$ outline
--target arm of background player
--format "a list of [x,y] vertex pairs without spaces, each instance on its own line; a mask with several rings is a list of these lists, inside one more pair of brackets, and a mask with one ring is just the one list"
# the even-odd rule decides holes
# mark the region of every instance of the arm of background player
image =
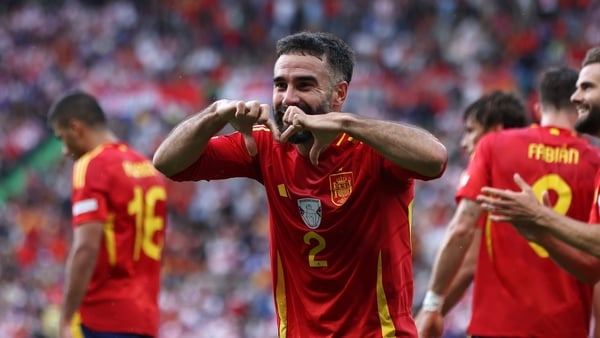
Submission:
[[[600,281],[600,262],[597,258],[566,243],[559,238],[555,237],[548,233],[543,233],[529,239],[539,244],[547,250],[551,258],[561,267],[579,279],[587,283],[593,284]],[[582,226],[586,228],[600,228],[600,227],[583,224]],[[558,215],[573,222],[579,223],[579,222],[563,216]],[[517,230],[523,231],[520,227],[516,226]]]
[[67,260],[65,269],[66,271],[64,292],[61,310],[61,316],[60,323],[61,327],[70,326],[71,321],[82,301],[95,268],[103,234],[104,223],[97,222],[78,225],[74,231],[73,243]]
[[[448,226],[446,233],[436,257],[433,267],[429,286],[429,290],[442,297],[446,295],[455,276],[460,267],[473,239],[477,227],[477,223],[482,211],[479,205],[475,201],[464,198],[459,201],[457,209]],[[424,311],[422,308],[417,316],[417,327],[420,337],[440,337],[442,333],[441,311]]]
[[477,228],[475,231],[472,242],[463,260],[463,262],[452,283],[444,300],[441,313],[445,316],[460,301],[471,284],[473,280],[476,268],[479,251],[479,248],[481,240],[481,229]]

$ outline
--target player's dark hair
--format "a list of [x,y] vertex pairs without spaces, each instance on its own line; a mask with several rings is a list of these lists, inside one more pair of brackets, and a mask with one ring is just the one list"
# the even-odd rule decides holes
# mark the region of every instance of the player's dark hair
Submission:
[[354,52],[348,44],[338,37],[330,33],[322,32],[301,32],[279,39],[276,44],[276,55],[278,59],[281,55],[290,54],[310,55],[321,58],[325,57],[327,63],[333,72],[336,81],[344,80],[349,83],[352,78],[354,63]]
[[582,67],[584,67],[590,64],[596,63],[600,63],[600,47],[595,47],[588,50],[584,59],[582,63]]
[[527,111],[523,102],[516,94],[508,92],[498,91],[493,91],[481,97],[469,105],[463,112],[463,122],[472,116],[477,122],[483,126],[484,130],[488,130],[497,125],[501,125],[505,128],[513,128],[526,126],[529,122]]
[[573,107],[573,104],[570,99],[571,96],[575,90],[578,76],[578,72],[573,69],[566,67],[555,67],[544,72],[541,78],[538,89],[541,106],[552,107],[559,109],[563,109]]
[[78,120],[89,126],[95,127],[107,125],[107,120],[104,112],[97,101],[93,96],[82,91],[75,91],[65,95],[53,104],[48,113],[48,121],[51,125],[56,124],[60,126],[65,126],[72,119]]

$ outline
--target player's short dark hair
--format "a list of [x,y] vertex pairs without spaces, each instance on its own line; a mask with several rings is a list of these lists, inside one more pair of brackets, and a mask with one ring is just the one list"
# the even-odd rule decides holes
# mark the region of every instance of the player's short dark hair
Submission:
[[63,96],[50,107],[48,114],[48,123],[52,124],[56,124],[60,126],[65,126],[70,120],[74,119],[80,121],[89,126],[95,127],[107,125],[107,119],[105,114],[98,102],[92,95],[82,91],[73,91]]
[[338,37],[330,33],[322,32],[308,32],[304,31],[284,37],[277,41],[276,46],[276,56],[278,59],[281,55],[292,54],[309,55],[319,57],[325,57],[328,64],[332,71],[336,81],[344,80],[350,83],[352,77],[355,59],[354,52],[350,46]]
[[575,90],[578,77],[578,72],[572,68],[566,67],[557,67],[549,69],[543,73],[538,88],[540,103],[544,106],[550,106],[560,110],[574,106],[570,99]]
[[482,96],[464,109],[463,116],[463,122],[472,116],[477,122],[483,126],[484,130],[488,130],[496,125],[501,125],[505,128],[525,127],[529,122],[527,111],[523,101],[515,94],[511,92],[507,92],[496,90]]
[[596,63],[600,63],[600,47],[593,47],[587,51],[586,55],[582,63],[582,67],[584,67],[590,64]]

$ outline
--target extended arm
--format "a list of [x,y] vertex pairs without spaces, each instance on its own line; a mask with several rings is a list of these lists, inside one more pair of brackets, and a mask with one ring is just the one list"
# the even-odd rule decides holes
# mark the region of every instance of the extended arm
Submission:
[[343,131],[371,146],[392,162],[400,166],[428,177],[434,177],[439,175],[442,171],[447,159],[447,151],[443,144],[430,133],[422,129],[412,126],[404,124],[366,118],[362,118],[355,115],[350,115],[347,121],[344,125]]
[[302,129],[310,130],[316,140],[310,150],[310,160],[316,164],[320,153],[339,133],[343,132],[371,146],[396,165],[415,172],[427,177],[436,177],[443,171],[447,158],[447,151],[445,147],[440,141],[427,131],[416,127],[404,124],[362,117],[354,114],[337,112],[318,115],[307,115],[297,107],[290,107],[285,114],[283,120],[290,126],[281,136],[283,141]]
[[521,233],[544,247],[555,261],[564,268],[581,279],[590,282],[598,281],[600,273],[600,226],[587,224],[557,213],[551,208],[539,202],[531,187],[516,173],[514,179],[522,191],[514,191],[484,187],[481,194],[477,198],[483,208],[493,213],[490,217],[494,220],[512,223]]
[[438,252],[433,266],[428,295],[436,295],[430,299],[426,298],[420,311],[417,317],[417,326],[419,333],[419,337],[441,337],[442,333],[442,326],[441,311],[443,304],[443,298],[447,293],[454,278],[461,265],[466,254],[471,244],[475,233],[477,222],[481,214],[481,209],[476,202],[468,199],[462,199],[459,203],[456,211],[450,222],[443,241]]
[[98,254],[100,248],[104,224],[99,222],[94,222],[80,225],[75,229],[72,247],[69,254],[66,264],[66,275],[63,300],[61,307],[60,322],[61,331],[65,332],[69,329],[71,321],[82,301],[95,268]]
[[269,119],[269,106],[255,101],[246,102],[242,101],[220,100],[212,104],[203,111],[194,115],[176,126],[160,145],[154,155],[153,162],[156,168],[166,176],[171,176],[180,172],[188,167],[200,157],[208,144],[209,140],[229,123],[237,130],[243,134],[250,155],[256,155],[256,145],[252,136],[252,126],[256,123],[261,123],[270,128],[276,139],[279,135],[275,123]]

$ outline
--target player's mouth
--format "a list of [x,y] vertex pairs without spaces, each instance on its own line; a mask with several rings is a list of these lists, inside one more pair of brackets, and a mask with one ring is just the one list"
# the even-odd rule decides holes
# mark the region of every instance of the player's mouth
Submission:
[[577,111],[579,115],[587,115],[589,112],[589,106],[585,104],[578,104],[577,107]]

